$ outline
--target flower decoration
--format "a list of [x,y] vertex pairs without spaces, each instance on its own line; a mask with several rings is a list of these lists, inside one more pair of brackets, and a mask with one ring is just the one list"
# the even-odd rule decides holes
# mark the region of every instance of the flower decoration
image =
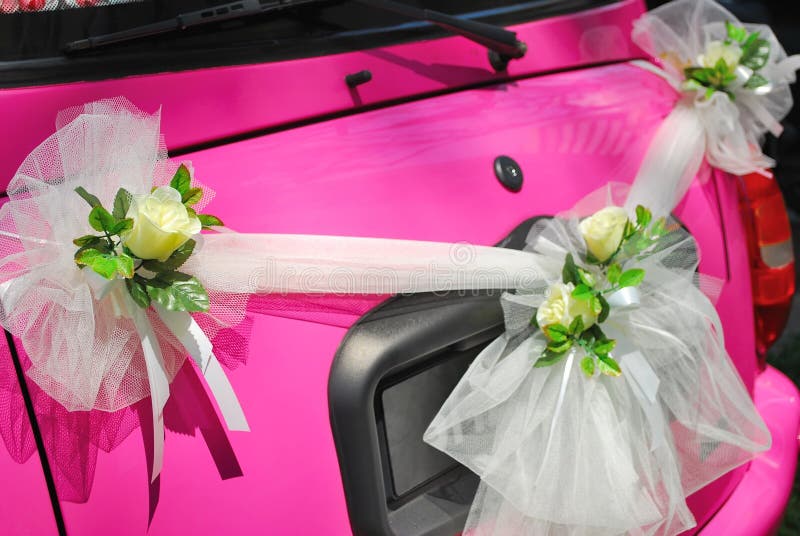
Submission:
[[580,222],[579,229],[586,245],[585,261],[590,268],[584,268],[576,264],[572,252],[566,255],[561,277],[563,282],[551,285],[545,302],[534,313],[530,322],[543,333],[548,343],[534,366],[545,367],[559,363],[568,353],[578,348],[584,356],[579,364],[588,377],[594,376],[596,370],[607,376],[619,376],[622,372],[618,362],[611,355],[617,342],[607,337],[600,326],[609,316],[611,305],[608,298],[624,289],[636,288],[645,279],[645,269],[627,266],[628,261],[655,249],[658,241],[666,232],[666,220],[661,218],[653,222],[651,211],[640,205],[635,208],[636,221],[631,223],[622,207],[613,206],[605,207]]
[[[463,532],[471,534],[516,535],[654,534],[676,536],[697,524],[686,502],[687,495],[769,447],[770,437],[724,348],[720,321],[713,306],[696,285],[698,252],[694,239],[669,216],[655,217],[649,204],[630,205],[628,189],[621,185],[601,189],[578,203],[572,211],[534,224],[525,245],[545,281],[502,295],[505,331],[478,354],[425,432],[424,440],[470,469],[481,478]],[[712,457],[703,456],[707,444],[719,445]],[[658,202],[658,191],[649,193]]]
[[704,52],[697,59],[698,64],[684,68],[685,81],[682,87],[687,90],[701,90],[706,100],[716,92],[723,92],[732,99],[736,98],[733,88],[740,87],[746,90],[751,90],[758,94],[769,91],[770,81],[759,71],[766,66],[770,56],[770,42],[761,36],[759,31],[749,32],[745,28],[730,21],[725,21],[727,36],[724,40],[714,40],[707,43]]
[[154,187],[150,195],[135,196],[122,187],[116,192],[111,213],[106,209],[98,198],[80,186],[74,189],[92,208],[87,219],[91,227],[102,234],[88,234],[72,240],[78,248],[73,257],[79,266],[87,267],[107,280],[122,278],[133,301],[142,308],[148,308],[153,301],[170,311],[205,312],[209,311],[209,299],[206,290],[197,278],[178,270],[191,256],[197,243],[192,237],[204,229],[224,225],[218,217],[207,214],[197,214],[193,208],[203,197],[203,188],[191,186],[191,177],[188,168],[181,164],[168,186]]

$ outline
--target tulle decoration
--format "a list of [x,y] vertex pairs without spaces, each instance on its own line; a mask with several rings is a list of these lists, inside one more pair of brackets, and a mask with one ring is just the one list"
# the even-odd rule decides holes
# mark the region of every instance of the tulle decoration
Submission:
[[[768,169],[775,163],[760,151],[760,140],[767,131],[777,136],[782,132],[780,121],[792,108],[792,99],[789,85],[795,81],[795,72],[800,66],[800,56],[788,57],[770,28],[764,25],[740,23],[733,14],[712,0],[675,0],[646,13],[634,23],[633,40],[646,52],[660,61],[661,68],[645,62],[634,62],[639,66],[654,71],[672,84],[683,97],[656,133],[634,183],[628,203],[629,208],[635,206],[640,198],[655,190],[662,192],[661,201],[650,207],[656,215],[665,215],[683,197],[705,158],[713,166],[736,175],[755,172],[770,176]],[[769,41],[770,51],[766,65],[758,71],[770,82],[756,90],[744,88],[741,82],[734,82],[730,87],[733,98],[718,90],[706,100],[702,91],[683,90],[684,68],[698,64],[709,42],[726,40],[726,21],[750,31]]]
[[[219,363],[233,367],[244,361],[246,338],[239,334],[252,295],[254,311],[345,325],[388,293],[515,287],[539,276],[527,253],[507,249],[456,244],[341,237],[224,233],[201,236],[194,254],[181,269],[197,277],[209,293],[210,311],[193,314],[135,306],[120,279],[108,282],[75,264],[73,239],[92,232],[87,220],[88,207],[74,190],[79,186],[93,193],[108,207],[121,187],[134,194],[146,194],[155,186],[167,185],[179,165],[168,159],[159,128],[159,115],[144,114],[123,98],[95,102],[59,113],[56,132],[26,158],[7,188],[9,200],[0,210],[0,324],[20,339],[31,362],[25,373],[47,394],[69,411],[117,412],[149,397],[152,406],[154,429],[152,479],[160,473],[163,448],[163,412],[170,394],[169,386],[189,355],[195,360],[229,430],[248,430],[244,413]],[[212,199],[214,193],[206,189],[198,211]]]
[[[698,287],[714,289],[715,285],[696,274],[697,252],[693,238],[673,221],[674,230],[664,237],[656,251],[633,263],[647,272],[637,296],[609,298],[614,303],[603,331],[618,342],[614,354],[624,371],[620,377],[586,377],[579,368],[580,350],[576,350],[557,365],[541,368],[532,367],[546,345],[543,335],[529,324],[535,308],[543,304],[548,285],[561,280],[560,269],[552,270],[541,284],[502,296],[507,330],[477,357],[428,428],[423,439],[477,473],[482,478],[463,533],[472,536],[675,535],[696,525],[684,498],[769,447],[771,438],[725,350],[721,323],[710,300]],[[545,258],[563,260],[568,252],[578,259],[587,254],[577,223],[615,199],[603,191],[584,200],[571,212],[535,226],[528,237],[528,250]],[[617,205],[625,198],[616,195]]]
[[[94,192],[109,205],[120,186],[131,192],[146,193],[154,186],[166,185],[178,166],[168,160],[159,128],[159,115],[145,115],[123,99],[100,101],[64,111],[58,116],[56,133],[41,144],[25,160],[7,188],[9,200],[0,210],[0,295],[2,299],[0,323],[20,339],[32,363],[26,374],[44,391],[70,411],[100,410],[114,413],[149,396],[152,402],[155,437],[152,479],[160,472],[163,443],[163,409],[169,395],[168,385],[180,369],[187,354],[206,357],[202,368],[230,429],[248,429],[242,411],[210,347],[211,341],[220,331],[239,324],[245,317],[247,294],[210,293],[212,303],[208,314],[162,312],[130,306],[122,314],[118,305],[128,298],[120,281],[106,284],[109,296],[103,297],[93,273],[75,266],[73,238],[90,233],[84,202],[74,191],[79,185]],[[214,195],[210,191],[200,203],[207,204]]]

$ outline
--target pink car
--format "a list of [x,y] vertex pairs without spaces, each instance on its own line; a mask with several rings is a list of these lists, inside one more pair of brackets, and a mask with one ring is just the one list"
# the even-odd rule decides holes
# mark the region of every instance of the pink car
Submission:
[[[631,23],[646,10],[642,0],[434,0],[413,2],[475,21],[507,26],[517,37],[479,25],[457,25],[433,12],[400,9],[390,1],[251,0],[212,9],[209,2],[3,2],[0,17],[0,182],[4,188],[25,156],[53,131],[57,111],[100,98],[124,96],[147,113],[162,109],[162,128],[172,157],[192,162],[199,180],[217,192],[212,208],[234,230],[418,239],[519,247],[533,221],[566,209],[610,180],[630,182],[655,130],[679,97],[662,79],[628,61],[644,56],[630,41]],[[462,528],[477,482],[476,476],[421,441],[424,430],[473,357],[503,328],[497,292],[466,296],[374,296],[340,300],[323,312],[304,309],[290,299],[255,306],[240,353],[227,358],[228,374],[250,422],[251,433],[225,433],[189,362],[176,378],[165,414],[167,433],[163,474],[151,485],[146,445],[152,444],[148,401],[118,413],[68,413],[23,376],[29,358],[9,335],[0,350],[0,532],[7,534],[207,534],[456,536]],[[703,536],[765,536],[776,531],[790,492],[797,460],[800,405],[795,385],[761,359],[784,325],[795,286],[788,219],[776,183],[756,176],[737,178],[704,167],[676,214],[700,243],[701,271],[726,281],[717,305],[728,350],[773,436],[772,449],[689,498]],[[122,35],[113,33],[161,20],[171,22]],[[171,17],[205,7],[178,21]]]

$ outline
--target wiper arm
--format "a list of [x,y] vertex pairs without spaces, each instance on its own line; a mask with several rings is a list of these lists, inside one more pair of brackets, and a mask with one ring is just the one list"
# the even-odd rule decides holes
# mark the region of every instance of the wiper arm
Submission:
[[495,25],[460,18],[436,11],[428,9],[419,8],[391,0],[355,0],[363,4],[380,9],[397,13],[412,19],[426,21],[436,25],[452,33],[457,34],[482,45],[508,59],[517,59],[523,57],[527,50],[527,46],[516,38],[516,33]]
[[[94,36],[67,43],[64,47],[65,53],[74,53],[142,39],[157,35],[176,32],[203,25],[231,20],[240,19],[309,4],[321,3],[328,0],[239,0],[239,1],[181,14],[171,19],[134,27],[126,30]],[[379,9],[397,13],[412,19],[430,22],[452,33],[457,34],[485,46],[496,53],[501,62],[522,57],[527,49],[526,45],[516,39],[516,33],[495,25],[463,19],[432,10],[414,7],[391,0],[354,0]],[[493,64],[496,58],[492,58]]]

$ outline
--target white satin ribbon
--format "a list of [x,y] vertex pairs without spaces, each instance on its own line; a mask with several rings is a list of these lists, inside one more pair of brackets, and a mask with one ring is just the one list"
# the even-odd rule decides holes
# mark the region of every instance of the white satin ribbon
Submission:
[[624,375],[628,378],[628,383],[632,392],[642,408],[651,431],[651,452],[667,444],[667,439],[664,434],[665,424],[662,410],[657,401],[657,396],[660,380],[641,352],[634,351],[622,355],[619,359],[619,363]]
[[[651,431],[651,452],[668,443],[664,433],[665,423],[661,407],[657,402],[657,395],[660,382],[658,376],[642,353],[636,349],[634,345],[630,343],[623,330],[618,331],[612,327],[609,331],[610,337],[617,341],[615,354],[620,356],[617,360],[634,396],[641,406]],[[615,292],[608,297],[607,302],[614,308],[637,307],[641,301],[641,295],[639,289],[635,287],[626,287]]]
[[609,295],[607,299],[608,304],[613,307],[618,308],[638,306],[641,300],[641,294],[638,288],[634,287],[625,287]]
[[153,464],[151,470],[151,482],[155,480],[159,475],[163,465],[164,433],[164,424],[163,411],[169,396],[169,381],[163,366],[163,358],[152,326],[144,311],[133,302],[132,313],[132,318],[140,338],[146,366],[150,391],[153,420]]
[[197,364],[204,376],[212,396],[219,408],[228,429],[232,431],[249,431],[249,426],[241,406],[230,383],[213,351],[212,343],[189,313],[172,311],[167,310],[155,303],[154,308],[162,321],[184,347]]
[[[153,460],[151,470],[151,482],[157,478],[163,466],[164,436],[164,425],[163,410],[170,395],[168,378],[164,368],[162,354],[151,323],[145,311],[134,302],[127,291],[121,279],[107,280],[90,270],[81,270],[97,301],[105,298],[111,300],[116,315],[131,318],[139,335],[147,372],[151,398],[153,422]],[[219,362],[213,353],[212,343],[189,313],[168,310],[154,303],[153,308],[166,327],[176,338],[199,367],[206,381],[212,398],[218,406],[229,431],[249,431],[249,426],[239,401]],[[0,286],[0,301],[11,282],[7,281]]]

